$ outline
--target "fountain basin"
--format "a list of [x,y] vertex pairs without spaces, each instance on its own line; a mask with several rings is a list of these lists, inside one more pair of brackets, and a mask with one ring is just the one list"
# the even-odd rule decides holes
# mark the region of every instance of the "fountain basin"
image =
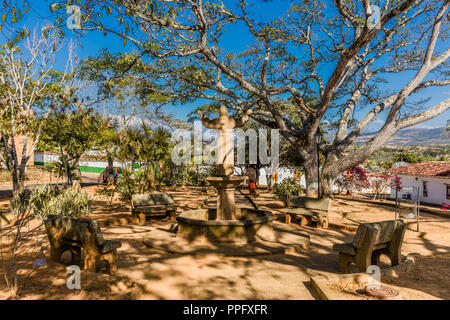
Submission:
[[208,209],[202,209],[192,210],[184,212],[177,217],[178,225],[177,237],[181,237],[191,241],[195,241],[215,243],[249,243],[260,240],[270,241],[274,239],[274,235],[272,227],[272,222],[274,218],[271,212],[249,208],[236,208],[236,220],[216,220],[217,216],[217,209],[210,208]]
[[213,177],[215,176],[210,176],[206,178],[206,181],[210,183],[213,187],[218,188],[235,188],[240,184],[246,179],[249,177],[245,176],[221,176]]

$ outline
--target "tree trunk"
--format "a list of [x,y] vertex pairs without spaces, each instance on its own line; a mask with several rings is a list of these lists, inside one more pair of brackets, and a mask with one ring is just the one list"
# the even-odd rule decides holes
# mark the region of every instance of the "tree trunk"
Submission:
[[340,172],[338,167],[339,163],[339,157],[334,154],[328,154],[320,176],[320,191],[321,197],[328,198],[333,198],[333,185]]
[[113,167],[113,159],[111,155],[108,155],[107,162],[108,160],[108,168],[112,169]]
[[306,196],[311,197],[317,196],[318,169],[317,156],[316,152],[311,152],[310,154],[309,152],[309,156],[304,162],[305,180],[306,186]]
[[337,176],[336,176],[329,174],[324,174],[326,175],[321,174],[320,181],[320,194],[322,198],[334,198],[333,193],[333,185],[335,180]]
[[13,190],[13,194],[16,194],[17,192],[21,192],[21,188],[20,186],[18,174],[16,169],[13,169],[12,174]]
[[26,164],[28,159],[24,159],[26,160],[24,162],[23,160],[19,167],[19,178],[18,176],[19,190],[20,192],[24,190],[25,188],[26,170]]

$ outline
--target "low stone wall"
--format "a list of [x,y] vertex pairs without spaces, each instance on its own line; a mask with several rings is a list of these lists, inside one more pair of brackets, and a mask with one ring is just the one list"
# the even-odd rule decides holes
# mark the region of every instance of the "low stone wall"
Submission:
[[[345,281],[361,283],[363,282],[367,282],[372,275],[367,273],[353,273],[351,274],[340,274],[324,276],[314,276],[310,278],[310,282],[312,287],[319,296],[321,300],[340,300],[340,298],[329,288],[328,283],[330,282],[343,280]],[[415,262],[414,256],[418,254],[408,254],[406,258],[403,262],[398,265],[389,268],[381,269],[381,280],[395,276],[398,271],[407,272],[411,269]]]
[[[377,200],[366,199],[358,198],[353,198],[341,196],[335,196],[336,199],[355,201],[366,203],[374,204],[378,205],[387,206],[391,208],[395,208],[395,202],[388,200],[383,201]],[[435,208],[425,207],[421,205],[420,208],[420,212],[422,212],[442,217],[446,218],[450,218],[450,211],[446,211]]]
[[177,237],[180,236],[193,241],[196,240],[214,243],[246,243],[258,240],[258,238],[263,239],[271,238],[273,232],[272,227],[273,215],[268,211],[256,210],[248,208],[237,208],[236,216],[239,220],[215,220],[215,209],[199,209],[184,212],[177,217],[178,225]]

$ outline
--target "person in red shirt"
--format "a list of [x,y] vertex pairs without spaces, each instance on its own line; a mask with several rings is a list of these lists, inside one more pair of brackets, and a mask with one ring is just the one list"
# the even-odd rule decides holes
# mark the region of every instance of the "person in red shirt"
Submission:
[[246,174],[249,178],[249,188],[251,194],[255,193],[256,189],[256,169],[253,167],[249,166],[248,168],[247,166]]

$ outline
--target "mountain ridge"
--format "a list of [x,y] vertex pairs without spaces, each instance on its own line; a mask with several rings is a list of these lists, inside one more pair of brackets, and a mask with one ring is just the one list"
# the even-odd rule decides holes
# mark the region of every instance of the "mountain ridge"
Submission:
[[[416,145],[420,146],[427,145],[450,145],[450,133],[446,131],[446,127],[430,128],[422,128],[407,128],[399,131],[391,137],[387,143],[385,143],[385,146],[389,146]],[[356,145],[360,145],[365,143],[373,137],[376,132],[366,133],[359,136],[355,142]],[[334,139],[334,135],[327,135],[327,140],[331,141]]]

